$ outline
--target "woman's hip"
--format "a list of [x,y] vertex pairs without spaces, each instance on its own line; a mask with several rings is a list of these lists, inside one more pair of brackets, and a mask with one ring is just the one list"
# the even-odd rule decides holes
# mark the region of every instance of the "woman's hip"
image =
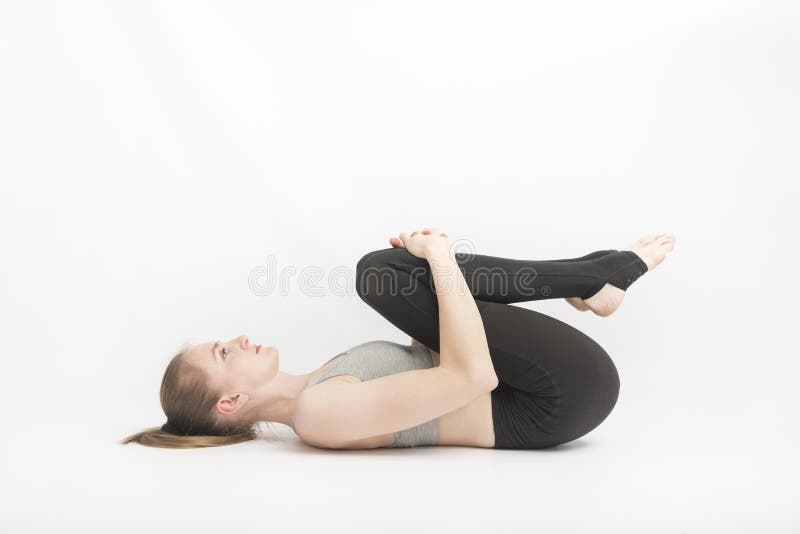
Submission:
[[479,305],[484,322],[492,361],[501,384],[492,393],[492,408],[497,448],[535,448],[550,447],[578,438],[598,426],[612,411],[618,398],[620,383],[616,366],[604,349],[587,335],[561,321],[532,310],[503,304],[485,303]]

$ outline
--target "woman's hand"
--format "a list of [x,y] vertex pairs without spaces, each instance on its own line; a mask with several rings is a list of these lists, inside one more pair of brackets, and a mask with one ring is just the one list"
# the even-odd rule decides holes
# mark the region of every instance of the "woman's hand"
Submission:
[[436,228],[429,228],[425,227],[421,233],[418,231],[413,231],[410,235],[404,232],[400,233],[399,237],[390,237],[389,241],[392,246],[398,248],[405,248],[413,255],[420,258],[427,259],[428,255],[431,251],[436,251],[441,250],[448,251],[450,247],[450,243],[447,234]]

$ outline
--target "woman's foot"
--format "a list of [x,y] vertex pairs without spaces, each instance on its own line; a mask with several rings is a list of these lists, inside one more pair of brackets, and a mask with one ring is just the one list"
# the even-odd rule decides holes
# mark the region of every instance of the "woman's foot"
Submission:
[[[662,262],[670,251],[674,248],[676,237],[673,233],[644,236],[621,250],[630,250],[640,257],[650,271]],[[585,300],[577,297],[564,299],[581,312],[591,310],[597,315],[604,317],[611,315],[620,305],[625,295],[625,291],[606,282],[603,288],[590,298]]]

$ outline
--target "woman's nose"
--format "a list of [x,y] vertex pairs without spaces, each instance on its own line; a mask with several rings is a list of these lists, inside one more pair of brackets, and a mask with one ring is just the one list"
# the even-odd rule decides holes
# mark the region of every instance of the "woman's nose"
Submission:
[[248,336],[241,336],[240,338],[240,342],[242,349],[247,349],[249,345],[249,339],[246,337]]

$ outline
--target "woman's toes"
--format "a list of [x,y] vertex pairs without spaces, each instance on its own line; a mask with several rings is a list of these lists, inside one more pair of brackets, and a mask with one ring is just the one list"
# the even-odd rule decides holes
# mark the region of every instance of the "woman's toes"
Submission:
[[620,250],[630,250],[635,248],[639,248],[645,246],[656,239],[656,236],[650,235],[639,238],[636,241]]
[[667,246],[671,249],[675,242],[675,234],[664,234],[658,241],[658,246]]

